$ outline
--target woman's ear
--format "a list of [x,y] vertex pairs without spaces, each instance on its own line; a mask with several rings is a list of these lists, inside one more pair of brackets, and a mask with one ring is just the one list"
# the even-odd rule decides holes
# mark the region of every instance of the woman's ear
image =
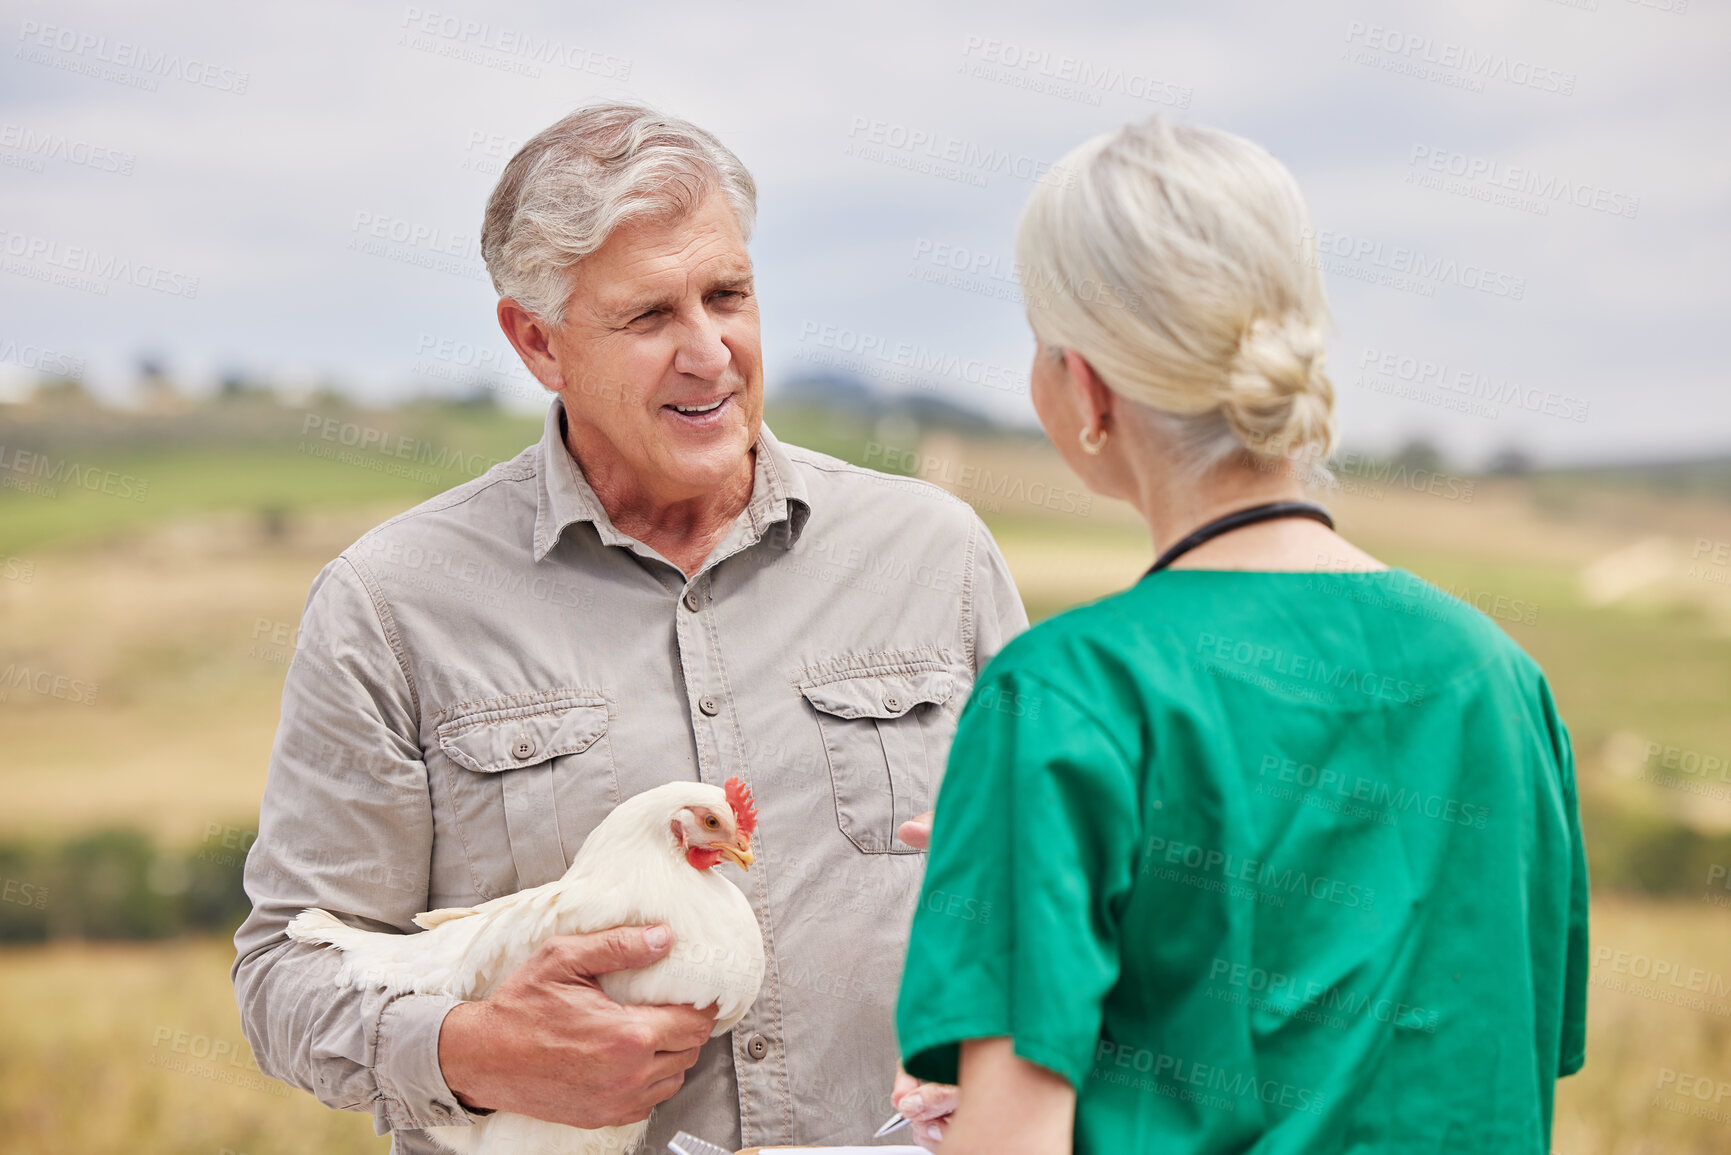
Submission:
[[1115,397],[1110,388],[1106,386],[1090,363],[1074,349],[1066,348],[1063,353],[1067,377],[1073,390],[1078,412],[1082,419],[1082,429],[1087,432],[1111,428]]

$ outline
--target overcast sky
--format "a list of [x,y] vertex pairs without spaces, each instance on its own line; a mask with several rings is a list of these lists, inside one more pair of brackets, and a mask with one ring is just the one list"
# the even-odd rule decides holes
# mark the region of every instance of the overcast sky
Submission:
[[[1731,400],[1725,368],[1731,222],[1731,21],[1722,3],[1699,0],[1365,0],[1031,5],[1007,3],[714,4],[462,3],[128,4],[4,0],[0,101],[0,379],[15,383],[31,368],[79,368],[105,394],[126,395],[140,353],[160,355],[177,378],[206,385],[230,370],[300,385],[328,378],[380,401],[509,361],[476,244],[483,203],[514,143],[594,97],[640,98],[715,130],[752,168],[760,188],[756,259],[769,384],[837,364],[897,388],[926,388],[1026,423],[1029,339],[1014,288],[1012,225],[1033,181],[1083,138],[1156,113],[1233,130],[1263,144],[1292,169],[1308,197],[1323,247],[1336,328],[1329,355],[1348,444],[1377,448],[1423,433],[1469,463],[1517,442],[1549,462],[1731,452]],[[520,408],[544,405],[518,370],[501,387]]]

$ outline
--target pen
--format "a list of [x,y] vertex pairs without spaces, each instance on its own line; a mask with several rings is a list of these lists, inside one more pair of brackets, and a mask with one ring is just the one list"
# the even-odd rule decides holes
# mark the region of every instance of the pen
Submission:
[[910,1121],[899,1112],[894,1115],[874,1133],[873,1138],[879,1138],[891,1133],[905,1126],[909,1125]]

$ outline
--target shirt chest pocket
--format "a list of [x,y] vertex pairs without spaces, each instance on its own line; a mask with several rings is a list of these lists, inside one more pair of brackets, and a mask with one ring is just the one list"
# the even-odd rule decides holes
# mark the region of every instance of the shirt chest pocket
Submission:
[[561,877],[586,835],[619,802],[617,781],[607,738],[609,707],[602,694],[576,690],[532,693],[463,703],[442,712],[436,730],[452,816],[471,866],[477,890],[490,898]]
[[939,720],[956,684],[954,674],[942,669],[854,673],[799,684],[799,690],[815,712],[828,761],[838,825],[859,850],[870,853],[918,853],[894,836],[899,824],[931,808],[947,750]]

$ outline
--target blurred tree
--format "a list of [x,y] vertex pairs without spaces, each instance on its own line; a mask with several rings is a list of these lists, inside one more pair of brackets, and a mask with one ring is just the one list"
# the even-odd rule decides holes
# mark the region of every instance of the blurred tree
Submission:
[[1493,476],[1524,476],[1533,472],[1536,463],[1531,454],[1519,445],[1509,445],[1495,452],[1487,462],[1486,471]]
[[185,400],[175,388],[165,369],[163,361],[154,355],[144,354],[136,358],[137,385],[143,407],[148,410],[156,411],[181,409],[185,407]]
[[1391,459],[1392,463],[1398,466],[1404,466],[1410,473],[1422,470],[1430,472],[1445,472],[1448,465],[1439,449],[1431,441],[1421,436],[1408,439],[1395,453]]
[[273,391],[268,383],[251,378],[240,370],[230,370],[220,375],[218,385],[218,398],[223,401],[231,401],[261,399],[273,396]]

